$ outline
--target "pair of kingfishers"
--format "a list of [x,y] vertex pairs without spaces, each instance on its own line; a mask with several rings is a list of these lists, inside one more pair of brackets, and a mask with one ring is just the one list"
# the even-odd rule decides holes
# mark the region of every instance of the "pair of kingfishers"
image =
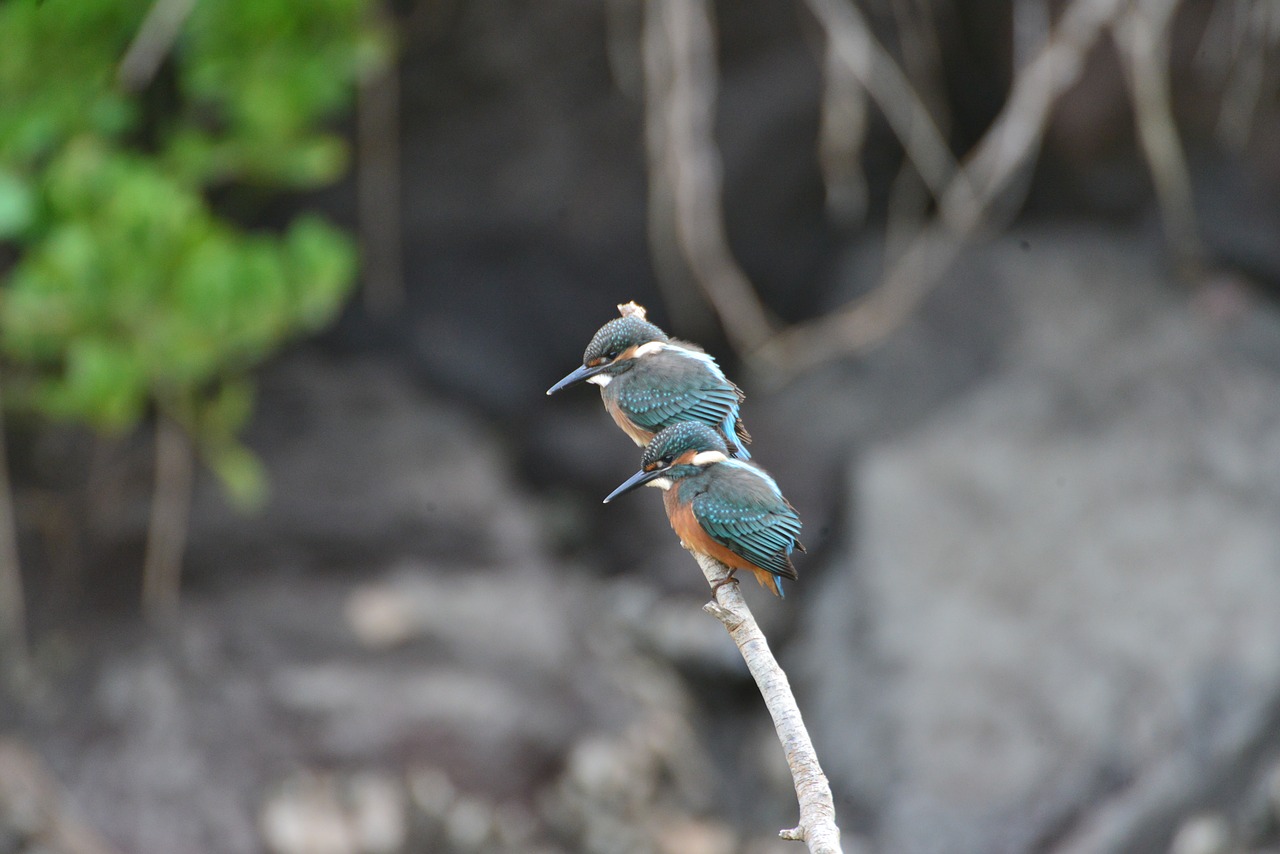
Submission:
[[604,499],[605,503],[644,484],[664,489],[664,503],[671,525],[687,549],[717,559],[728,567],[730,580],[737,569],[750,570],[761,584],[782,597],[781,579],[797,579],[791,557],[794,550],[805,551],[798,538],[802,523],[772,477],[751,461],[745,444],[751,440],[739,416],[744,393],[726,377],[714,359],[695,345],[675,340],[644,318],[642,308],[620,305],[624,315],[608,322],[595,333],[584,354],[582,365],[547,390],[547,395],[583,381],[599,385],[604,405],[619,427],[644,449],[641,469]]

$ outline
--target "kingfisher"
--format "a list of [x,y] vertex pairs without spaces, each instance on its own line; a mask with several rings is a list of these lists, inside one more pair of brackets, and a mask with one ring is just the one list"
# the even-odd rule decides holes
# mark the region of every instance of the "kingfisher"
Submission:
[[695,345],[670,338],[664,331],[644,318],[644,310],[633,303],[619,307],[624,316],[609,321],[596,332],[585,351],[582,365],[549,388],[548,395],[585,380],[599,386],[606,409],[621,429],[639,446],[644,446],[665,426],[684,421],[698,421],[721,433],[735,458],[750,459],[745,444],[751,440],[740,419],[740,406],[746,395],[726,377],[714,359]]
[[687,549],[714,558],[729,567],[729,578],[717,585],[736,580],[732,574],[739,569],[750,570],[762,586],[783,597],[781,579],[798,579],[791,557],[794,550],[806,551],[797,538],[802,527],[797,513],[781,492],[775,480],[756,464],[730,457],[725,442],[716,431],[699,422],[682,422],[660,429],[644,450],[641,469],[604,499],[606,503],[644,484],[664,489],[664,505],[673,528]]

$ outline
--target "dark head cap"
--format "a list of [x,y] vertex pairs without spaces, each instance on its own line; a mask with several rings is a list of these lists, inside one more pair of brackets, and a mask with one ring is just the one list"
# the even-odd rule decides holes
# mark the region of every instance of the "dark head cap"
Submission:
[[722,437],[714,430],[703,423],[687,421],[671,425],[658,432],[645,448],[642,459],[642,468],[648,470],[664,468],[669,466],[682,455],[691,450],[700,453],[704,451],[717,451],[728,457],[728,450]]
[[583,365],[589,367],[610,363],[629,348],[653,341],[668,341],[669,337],[658,327],[637,316],[626,316],[611,320],[599,329],[594,335],[584,353]]
[[[696,475],[701,467],[727,458],[727,450],[724,441],[714,430],[699,422],[680,422],[663,429],[651,439],[643,454],[641,470],[637,472],[604,499],[605,504],[640,486],[651,483],[658,483],[661,477],[673,481]],[[702,452],[718,452],[706,460],[690,464]],[[676,464],[681,457],[688,456],[692,451],[693,457]]]

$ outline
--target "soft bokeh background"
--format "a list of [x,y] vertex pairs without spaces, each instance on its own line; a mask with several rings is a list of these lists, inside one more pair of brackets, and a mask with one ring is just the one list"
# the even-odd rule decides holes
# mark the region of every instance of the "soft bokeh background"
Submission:
[[810,0],[803,2],[408,0],[10,0],[0,6],[0,322],[7,482],[0,491],[0,603],[4,677],[0,708],[0,853],[634,852],[756,854],[801,850],[774,835],[795,821],[795,795],[761,700],[719,623],[700,612],[706,586],[649,492],[599,505],[640,458],[586,387],[545,398],[619,302],[637,299],[668,332],[705,344],[744,388],[754,451],[802,513],[808,550],[785,602],[745,590],[791,678],[834,791],[847,852],[1257,852],[1280,849],[1280,231],[1280,9],[1273,0],[1011,0]]

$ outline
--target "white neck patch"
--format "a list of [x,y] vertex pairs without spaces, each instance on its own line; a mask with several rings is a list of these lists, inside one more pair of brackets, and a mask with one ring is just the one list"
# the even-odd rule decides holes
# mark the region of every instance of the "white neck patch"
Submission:
[[659,341],[650,341],[638,347],[634,353],[633,358],[639,358],[661,351],[665,345]]
[[726,461],[728,458],[721,452],[714,450],[699,452],[692,458],[691,463],[696,466],[705,466]]
[[646,483],[645,485],[659,488],[665,491],[671,489],[673,482],[671,479],[664,477],[658,477]]
[[590,377],[586,381],[586,382],[600,386],[602,388],[608,385],[612,381],[613,377],[605,373],[601,373]]

